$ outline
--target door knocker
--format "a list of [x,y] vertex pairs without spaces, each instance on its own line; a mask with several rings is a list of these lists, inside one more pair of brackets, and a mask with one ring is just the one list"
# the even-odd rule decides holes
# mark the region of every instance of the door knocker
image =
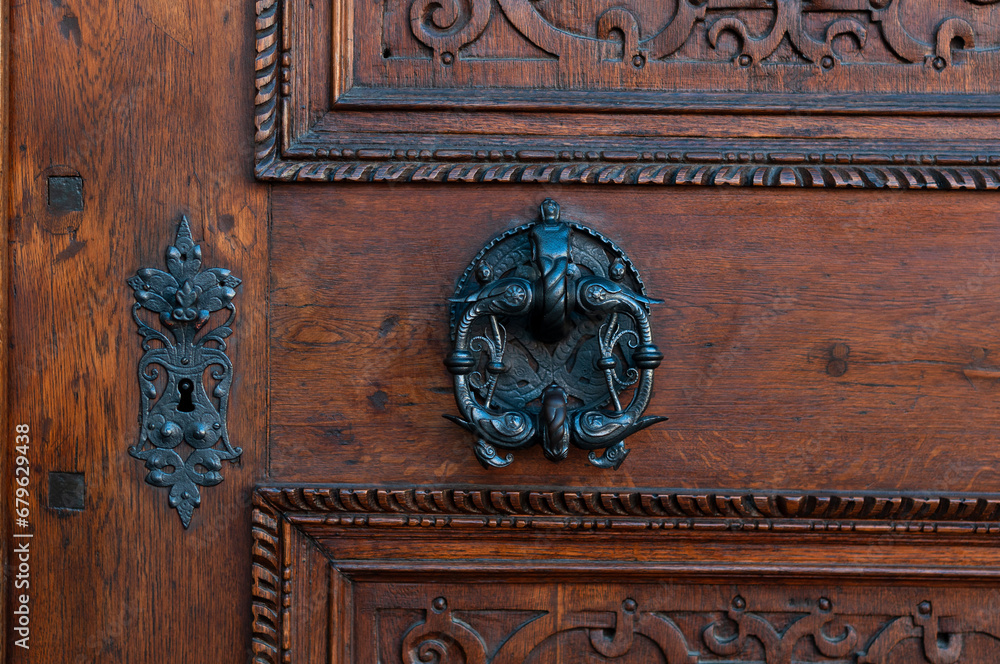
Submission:
[[454,377],[455,396],[462,417],[444,415],[477,437],[473,449],[478,460],[486,467],[505,467],[513,461],[513,454],[502,455],[498,450],[519,450],[541,443],[546,458],[559,462],[568,456],[570,444],[589,451],[589,460],[598,467],[617,469],[629,452],[623,441],[628,435],[668,418],[642,415],[651,398],[653,371],[664,358],[650,337],[649,304],[662,302],[646,297],[639,273],[623,251],[601,234],[580,224],[561,221],[559,205],[550,198],[541,203],[541,220],[509,230],[487,243],[466,269],[451,300],[451,332],[454,348],[444,362]]

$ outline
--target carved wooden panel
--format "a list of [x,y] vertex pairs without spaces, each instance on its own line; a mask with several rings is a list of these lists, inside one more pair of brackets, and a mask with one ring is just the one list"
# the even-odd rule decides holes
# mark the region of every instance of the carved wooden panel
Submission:
[[1000,188],[1000,149],[996,129],[1000,58],[1000,3],[988,0],[634,0],[628,2],[548,0],[385,0],[377,3],[352,0],[260,0],[257,4],[257,177],[268,180],[529,182],[987,189]]
[[[254,495],[254,650],[256,662],[415,663],[419,662],[508,663],[764,663],[835,662],[933,664],[994,661],[1000,653],[1000,607],[995,583],[1000,572],[992,551],[998,525],[996,508],[963,513],[918,509],[909,497],[862,498],[746,496],[741,499],[648,492],[505,491],[435,487],[412,489],[339,487],[309,488],[263,487]],[[984,523],[980,532],[959,525],[968,520]],[[776,531],[768,527],[780,522],[801,526]],[[810,524],[828,532],[821,542]],[[673,518],[679,527],[662,529]]]
[[[995,0],[916,1],[912,0],[633,0],[629,2],[545,0],[387,0],[381,3],[360,3],[354,7],[356,34],[382,37],[355,43],[355,85],[367,88],[437,88],[445,91],[502,88],[531,91],[517,100],[540,107],[561,105],[567,97],[586,104],[590,92],[687,91],[772,93],[929,93],[956,90],[966,93],[990,93],[994,84],[985,77],[967,76],[993,64],[1000,41]],[[635,97],[620,94],[621,103],[636,104]]]

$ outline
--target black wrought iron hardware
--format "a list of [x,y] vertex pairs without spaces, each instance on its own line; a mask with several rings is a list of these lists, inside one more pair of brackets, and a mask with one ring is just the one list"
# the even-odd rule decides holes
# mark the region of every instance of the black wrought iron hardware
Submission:
[[[513,461],[513,453],[502,454],[497,450],[519,450],[541,443],[545,456],[554,462],[567,458],[570,445],[590,451],[589,460],[598,467],[618,469],[629,452],[623,441],[628,435],[668,418],[643,415],[651,396],[654,370],[664,357],[652,342],[648,305],[662,301],[646,297],[639,273],[623,251],[599,233],[581,224],[561,222],[559,204],[548,198],[541,205],[541,220],[506,231],[486,245],[466,270],[451,301],[451,330],[454,347],[444,362],[454,377],[455,396],[462,417],[444,415],[475,435],[474,453],[485,467],[505,467]],[[627,392],[631,397],[626,405],[622,403]]]
[[[225,268],[201,269],[201,247],[193,241],[188,221],[182,218],[177,229],[175,242],[166,252],[166,272],[153,268],[142,268],[128,282],[134,292],[133,317],[142,336],[143,355],[139,364],[141,404],[139,442],[128,449],[131,455],[144,461],[147,469],[146,482],[157,487],[169,487],[169,504],[176,509],[185,528],[189,526],[193,511],[201,502],[200,488],[222,483],[222,460],[235,461],[241,454],[241,448],[234,448],[229,441],[226,419],[233,367],[225,351],[236,311],[232,302],[241,281]],[[198,336],[199,332],[208,325],[211,313],[228,310],[228,319]],[[139,315],[141,308],[157,313],[163,332],[150,326]],[[180,455],[182,443],[192,449],[185,458]]]

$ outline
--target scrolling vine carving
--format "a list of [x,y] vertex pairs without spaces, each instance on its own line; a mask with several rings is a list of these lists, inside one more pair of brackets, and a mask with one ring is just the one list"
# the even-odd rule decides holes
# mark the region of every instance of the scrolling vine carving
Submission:
[[720,655],[736,655],[745,649],[747,638],[754,637],[764,646],[767,664],[791,664],[793,652],[797,643],[804,638],[811,637],[817,649],[823,656],[831,658],[843,658],[856,653],[859,642],[859,636],[854,627],[845,624],[840,635],[830,636],[823,629],[839,619],[832,611],[832,603],[827,597],[820,598],[810,613],[797,619],[782,631],[777,630],[765,617],[746,612],[747,604],[743,597],[735,596],[728,612],[728,620],[734,622],[738,628],[729,636],[721,636],[720,631],[724,628],[720,622],[711,623],[703,633],[703,639],[709,650]]
[[[519,34],[544,51],[559,58],[599,60],[611,49],[620,53],[619,61],[637,68],[675,54],[698,33],[697,25],[705,24],[704,37],[713,51],[720,51],[720,36],[728,31],[738,38],[740,46],[726,58],[743,67],[765,63],[786,38],[799,56],[827,71],[845,59],[834,46],[835,38],[849,35],[860,51],[870,37],[881,38],[889,53],[878,56],[879,61],[909,63],[923,63],[939,71],[953,64],[953,50],[994,50],[1000,46],[978,32],[967,8],[996,4],[998,0],[956,0],[928,31],[926,26],[909,26],[900,0],[826,0],[818,3],[805,0],[777,0],[772,3],[749,3],[739,0],[677,0],[675,9],[667,3],[645,13],[626,6],[602,6],[592,18],[593,30],[587,30],[584,21],[566,25],[540,4],[525,0],[498,0],[497,5]],[[440,55],[444,53],[443,64],[450,65],[461,49],[480,37],[490,19],[493,0],[446,0],[442,2],[414,0],[409,9],[413,35]],[[763,12],[770,16],[762,30],[752,27]],[[920,32],[929,32],[928,37],[918,36]]]
[[410,20],[412,29],[415,36],[433,49],[446,64],[452,60],[455,52],[463,46],[477,39],[481,34],[490,20],[492,4],[491,0],[454,0],[443,4],[438,0],[414,0],[410,7]]
[[[891,652],[906,639],[919,639],[924,661],[933,664],[955,664],[962,659],[964,634],[979,633],[1000,638],[997,627],[982,616],[955,624],[957,631],[946,633],[938,627],[939,617],[933,614],[931,601],[921,601],[911,615],[897,616],[870,626],[864,639],[851,620],[870,624],[869,616],[838,615],[831,600],[823,596],[813,601],[809,613],[784,612],[767,616],[747,611],[747,599],[735,596],[725,618],[713,621],[710,613],[702,613],[699,632],[707,653],[681,627],[673,615],[682,610],[663,597],[644,607],[631,597],[624,599],[609,624],[594,607],[579,607],[560,615],[540,609],[534,619],[524,622],[502,638],[499,647],[492,648],[474,626],[455,617],[443,595],[435,598],[424,619],[413,624],[404,633],[400,655],[407,664],[430,661],[475,664],[511,664],[516,661],[548,661],[553,649],[587,660],[585,649],[600,657],[625,663],[650,661],[648,647],[641,656],[640,644],[652,644],[665,661],[671,664],[693,664],[716,660],[713,655],[725,656],[728,663],[758,661],[748,641],[754,639],[763,653],[764,664],[791,664],[800,660],[803,652],[838,661],[855,661],[861,664],[881,664],[893,661]],[[477,609],[484,613],[491,604],[485,600]],[[378,634],[382,640],[392,635]]]
[[402,659],[407,664],[418,664],[422,662],[435,661],[439,662],[460,661],[470,664],[486,664],[487,660],[486,648],[482,637],[464,623],[453,618],[445,597],[435,597],[428,608],[425,619],[411,627],[404,637],[402,643]]

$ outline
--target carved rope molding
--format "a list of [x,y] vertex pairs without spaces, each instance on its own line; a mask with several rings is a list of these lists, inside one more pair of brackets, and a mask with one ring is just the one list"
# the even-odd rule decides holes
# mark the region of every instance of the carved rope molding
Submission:
[[252,612],[253,620],[252,624],[253,638],[251,646],[253,662],[263,664],[277,664],[283,661],[278,654],[282,643],[287,641],[279,634],[282,624],[281,613],[285,607],[281,594],[289,589],[282,582],[282,552],[281,513],[255,493],[253,497],[252,528]]
[[423,527],[429,525],[459,529],[510,528],[584,530],[592,529],[655,530],[804,532],[898,533],[996,536],[1000,531],[1000,497],[763,493],[593,490],[472,488],[343,488],[261,487],[257,492],[294,520],[296,514],[323,513],[327,523],[349,526],[380,527]]
[[[260,0],[256,1],[255,117],[255,177],[266,181],[518,183],[799,187],[884,189],[1000,190],[1000,153],[966,148],[944,152],[891,148],[884,151],[815,144],[799,150],[744,143],[706,149],[706,144],[695,139],[677,143],[678,149],[628,150],[619,145],[576,147],[568,144],[557,149],[511,148],[510,143],[451,146],[429,149],[425,144],[395,145],[351,139],[330,148],[294,142],[291,112],[293,96],[304,92],[293,89],[293,38],[285,16],[292,0]],[[928,62],[951,61],[951,51],[936,55],[941,45],[924,45],[931,50],[917,58],[915,47],[902,46],[906,31],[894,31],[904,61],[921,60],[926,54]],[[878,0],[880,25],[891,23],[896,0]],[[789,0],[781,0],[783,31],[795,30],[800,24],[788,17]],[[739,33],[746,28],[732,21],[718,29]],[[966,29],[954,21],[947,26],[959,39]],[[995,4],[995,0],[962,0],[973,5]],[[763,49],[753,37],[743,41],[752,49]]]
[[[730,519],[738,522],[827,519],[828,523],[884,524],[890,519],[902,519],[904,528],[870,528],[866,532],[927,532],[927,524],[937,525],[936,533],[999,533],[1000,498],[876,496],[735,495],[640,491],[562,491],[519,489],[436,489],[261,487],[253,495],[252,536],[252,661],[258,664],[289,664],[306,660],[295,654],[296,630],[308,630],[302,618],[324,605],[330,606],[327,640],[335,650],[332,661],[351,662],[352,600],[334,596],[336,585],[350,584],[333,558],[323,558],[331,571],[328,597],[309,587],[309,597],[297,597],[294,582],[306,560],[297,547],[324,547],[313,538],[300,533],[298,528],[386,529],[398,537],[408,527],[424,533],[438,533],[442,527],[543,527],[550,533],[558,518],[570,529],[589,519],[599,529],[647,529],[668,513],[683,514],[688,525]],[[541,604],[504,608],[537,612],[538,619],[522,622],[501,638],[502,647],[490,649],[467,616],[490,609],[493,599],[474,592],[476,604],[464,606],[429,580],[424,615],[398,634],[356,634],[353,639],[400,638],[403,662],[452,661],[510,664],[552,639],[579,638],[563,643],[563,650],[582,655],[584,649],[626,663],[642,661],[632,647],[643,639],[653,642],[667,662],[711,662],[723,655],[732,663],[760,661],[755,649],[761,647],[766,664],[792,664],[803,651],[815,649],[816,662],[828,658],[872,664],[900,661],[894,649],[906,640],[916,640],[923,662],[953,664],[962,660],[967,635],[980,634],[1000,639],[1000,619],[993,605],[948,600],[945,589],[916,588],[865,609],[817,587],[804,605],[801,597],[779,609],[762,605],[750,582],[706,604],[688,605],[683,594],[642,591],[626,579],[621,596],[595,606],[577,605],[560,617]],[[682,630],[677,618],[697,614],[697,630]],[[392,610],[392,593],[381,593],[386,610]],[[766,583],[766,594],[785,591]],[[467,611],[455,621],[453,610]]]
[[[541,153],[537,151],[505,152],[508,161],[481,163],[462,161],[451,163],[434,159],[455,157],[454,151],[430,153],[426,162],[392,161],[393,155],[406,160],[407,150],[391,151],[361,148],[330,155],[330,161],[291,161],[275,160],[259,165],[257,176],[263,180],[353,182],[432,182],[663,185],[724,185],[746,187],[815,187],[876,189],[1000,190],[1000,159],[1000,155],[953,156],[844,154],[823,156],[784,153],[752,156],[740,163],[741,156],[727,162],[725,156],[691,152],[663,158],[662,162],[647,160],[648,154],[603,151],[592,161],[581,163],[561,161],[559,152]],[[385,157],[380,161],[351,159],[374,154]],[[532,163],[549,157],[556,160],[540,164]]]
[[[256,87],[255,108],[255,123],[256,129],[255,142],[258,171],[262,163],[272,163],[278,159],[278,132],[279,124],[277,79],[279,46],[278,41],[278,0],[257,0],[256,5],[256,38],[255,83]],[[291,90],[286,88],[282,93],[287,97]]]

